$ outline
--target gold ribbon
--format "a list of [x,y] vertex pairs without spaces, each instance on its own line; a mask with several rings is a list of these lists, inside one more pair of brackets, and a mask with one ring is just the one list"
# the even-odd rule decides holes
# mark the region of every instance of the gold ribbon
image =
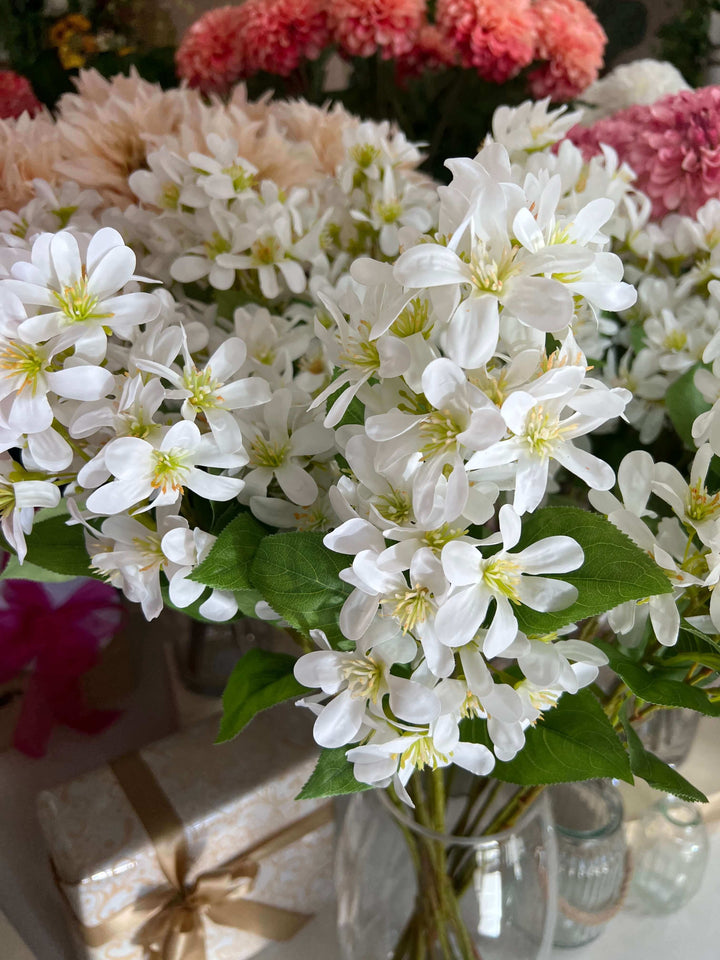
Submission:
[[146,894],[107,920],[95,926],[80,925],[81,934],[88,947],[97,948],[117,939],[133,936],[133,942],[144,947],[147,960],[207,960],[203,917],[217,924],[249,932],[274,941],[289,941],[313,916],[246,898],[254,885],[262,860],[287,847],[333,820],[332,804],[326,804],[310,814],[269,836],[214,870],[203,873],[191,884],[187,881],[190,861],[182,822],[145,761],[136,753],[113,761],[111,768],[149,836],[169,886]]

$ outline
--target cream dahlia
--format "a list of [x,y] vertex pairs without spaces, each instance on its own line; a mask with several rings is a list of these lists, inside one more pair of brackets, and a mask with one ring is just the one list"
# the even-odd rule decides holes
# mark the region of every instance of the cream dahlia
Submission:
[[423,0],[333,0],[328,5],[328,23],[332,38],[346,55],[353,56],[370,57],[378,50],[385,59],[403,56],[413,48],[416,36],[421,27],[425,6]]
[[530,74],[529,81],[534,98],[549,96],[556,101],[572,99],[596,80],[603,63],[603,57],[607,36],[595,16],[582,0],[538,0],[532,5],[537,25],[537,45],[534,59],[549,61]]
[[659,219],[671,211],[693,216],[709,199],[720,196],[720,87],[715,86],[671,94],[651,105],[634,106],[599,121],[589,128],[575,126],[567,136],[589,157],[600,152],[600,144],[607,144],[616,150],[620,159],[631,166],[637,177],[636,186],[651,198],[653,205],[653,217]]
[[516,0],[512,3],[502,0],[438,0],[436,11],[436,20],[440,30],[455,49],[463,66],[476,69],[483,78],[501,84],[514,76],[533,59],[536,41],[536,31],[534,10],[529,0]]

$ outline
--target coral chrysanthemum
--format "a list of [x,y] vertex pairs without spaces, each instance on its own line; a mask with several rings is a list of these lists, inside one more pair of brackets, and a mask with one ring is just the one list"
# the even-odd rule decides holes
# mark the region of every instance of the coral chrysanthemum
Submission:
[[397,60],[398,76],[402,78],[419,75],[424,70],[435,70],[454,65],[458,60],[457,53],[452,43],[436,24],[426,23],[421,27],[414,45],[410,52]]
[[243,12],[241,7],[225,6],[207,12],[191,25],[185,34],[176,53],[176,66],[178,75],[192,87],[200,89],[204,93],[226,93],[242,75],[244,64],[242,45],[239,41]]
[[650,105],[630,107],[587,128],[576,126],[567,135],[589,157],[599,152],[601,144],[607,144],[616,150],[620,159],[631,166],[637,177],[636,186],[651,198],[653,205],[653,217],[659,219],[671,211],[692,216],[711,198],[720,196],[720,87],[715,86],[671,94]]
[[328,21],[332,37],[344,53],[353,56],[368,57],[379,51],[384,59],[403,56],[413,48],[417,34],[423,21],[424,0],[333,0],[328,5]]
[[531,73],[529,79],[533,96],[539,99],[549,95],[555,101],[572,99],[596,80],[603,63],[603,57],[607,36],[595,16],[582,0],[537,0],[533,7],[537,25],[537,43],[535,59],[550,61]]
[[42,109],[42,105],[35,95],[30,83],[26,78],[11,70],[0,70],[0,119],[17,118],[26,112],[32,117]]
[[316,59],[328,41],[327,18],[321,0],[248,0],[239,8],[242,14],[239,26],[244,62],[244,75],[249,76],[259,71],[264,71],[285,77],[296,69],[303,59]]
[[536,40],[536,31],[534,11],[529,0],[516,0],[510,4],[505,0],[438,0],[436,15],[437,24],[456,50],[463,66],[476,69],[483,78],[492,82],[502,83],[514,76],[533,59]]

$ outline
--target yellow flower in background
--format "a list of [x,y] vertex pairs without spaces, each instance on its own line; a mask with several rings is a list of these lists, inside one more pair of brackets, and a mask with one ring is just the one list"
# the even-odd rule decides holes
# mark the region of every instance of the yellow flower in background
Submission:
[[60,61],[65,70],[80,68],[85,65],[88,54],[97,52],[98,48],[95,37],[90,35],[91,25],[90,21],[83,14],[70,14],[58,20],[50,29],[49,34],[50,45],[57,48]]

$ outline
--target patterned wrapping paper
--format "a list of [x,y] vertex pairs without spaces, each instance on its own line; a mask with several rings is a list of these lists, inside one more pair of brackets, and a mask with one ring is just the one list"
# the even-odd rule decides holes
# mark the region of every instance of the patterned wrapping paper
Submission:
[[[306,717],[290,704],[261,715],[233,743],[213,746],[218,720],[208,720],[142,749],[141,756],[183,822],[190,863],[187,878],[189,883],[327,804],[326,800],[294,801],[314,767],[317,755]],[[111,768],[104,767],[53,790],[43,792],[38,799],[40,819],[62,889],[77,920],[74,932],[107,922],[148,893],[168,886],[155,848]],[[245,898],[306,914],[315,914],[333,898],[332,870],[334,825],[331,821],[261,860],[257,879]],[[218,925],[203,917],[207,960],[246,960],[264,947],[270,939],[248,931]],[[131,934],[96,947],[81,946],[80,956],[95,960],[146,960],[147,953]]]

